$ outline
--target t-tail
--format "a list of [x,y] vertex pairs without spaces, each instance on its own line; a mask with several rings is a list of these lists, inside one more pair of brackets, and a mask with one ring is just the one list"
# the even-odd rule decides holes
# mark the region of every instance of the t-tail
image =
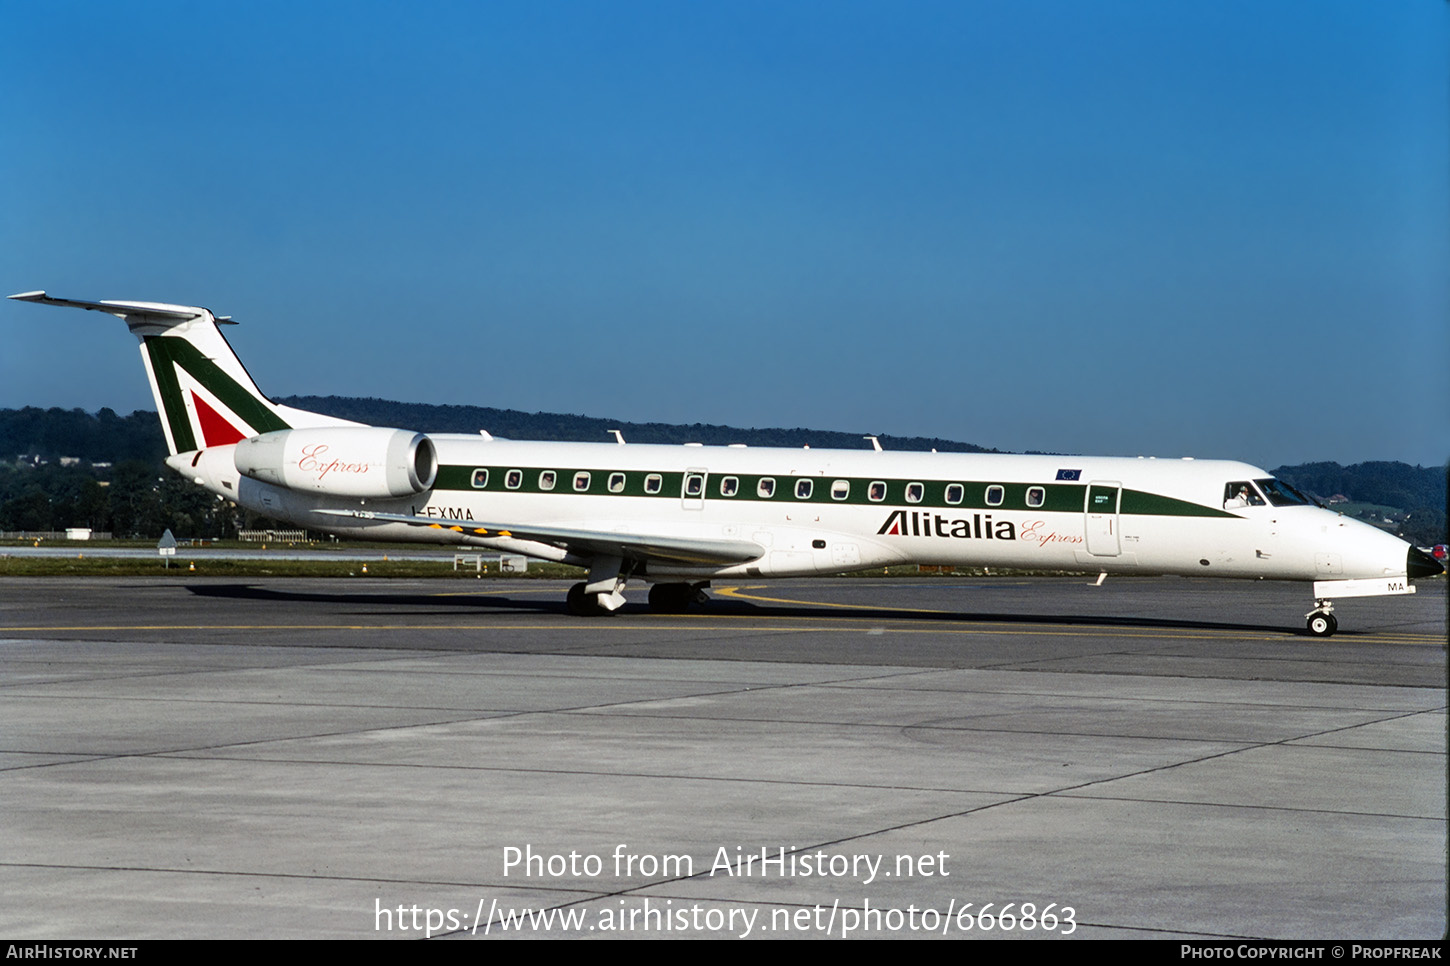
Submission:
[[221,446],[272,431],[303,427],[359,425],[349,421],[275,404],[260,391],[222,333],[219,324],[236,324],[202,307],[146,302],[72,300],[50,297],[42,290],[9,296],[15,300],[104,312],[121,318],[140,341],[141,356],[148,375],[170,454]]

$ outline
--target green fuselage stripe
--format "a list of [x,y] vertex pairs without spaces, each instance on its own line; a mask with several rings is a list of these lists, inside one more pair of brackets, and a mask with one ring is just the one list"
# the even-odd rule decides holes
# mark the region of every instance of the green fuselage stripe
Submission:
[[[1040,512],[1083,513],[1087,486],[1080,483],[992,483],[980,481],[893,479],[710,473],[701,496],[683,494],[687,472],[580,468],[440,465],[433,491],[645,497],[667,500],[704,499],[715,505],[734,502],[1001,510]],[[1172,516],[1235,517],[1223,510],[1152,493],[1126,489],[1122,490],[1120,514]],[[809,497],[797,497],[797,485],[803,479],[812,483]],[[554,473],[554,486],[548,490],[540,486],[541,473]],[[1028,490],[1042,490],[1042,503],[1028,506]],[[589,478],[586,489],[575,489],[575,475],[588,472]],[[885,484],[883,499],[870,499],[872,484]],[[774,480],[773,496],[761,495],[761,480]],[[841,481],[848,484],[846,497],[837,500],[832,492]],[[961,487],[960,499],[948,503],[948,488]],[[988,492],[1001,487],[1001,501],[988,503]],[[735,480],[734,495],[723,495],[721,486]],[[487,472],[485,485],[474,486],[476,474]],[[622,486],[611,489],[612,478],[623,477]],[[511,473],[518,473],[517,486],[509,486]]]

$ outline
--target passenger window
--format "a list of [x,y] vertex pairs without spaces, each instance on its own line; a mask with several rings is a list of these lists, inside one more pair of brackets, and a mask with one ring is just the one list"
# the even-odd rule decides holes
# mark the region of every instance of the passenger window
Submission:
[[1005,490],[1003,486],[999,485],[992,485],[986,488],[985,499],[986,504],[993,507],[1002,505],[1005,495]]
[[906,501],[909,503],[921,503],[924,497],[924,485],[919,482],[910,482],[906,488]]
[[473,470],[472,479],[472,486],[475,488],[486,488],[489,476],[489,470],[482,468]]
[[590,485],[591,475],[589,471],[580,471],[575,474],[573,482],[574,491],[583,492],[588,490]]
[[698,498],[703,495],[704,483],[704,475],[696,473],[691,473],[686,476],[684,488],[684,496],[691,498]]
[[732,497],[738,494],[739,488],[739,481],[737,477],[732,476],[728,476],[721,479],[719,490],[722,497]]
[[1045,503],[1045,488],[1038,486],[1028,488],[1026,495],[1026,505],[1030,508],[1037,508],[1042,507]]
[[833,500],[844,500],[849,497],[850,487],[849,481],[845,480],[837,480],[832,483],[831,496]]
[[795,492],[796,498],[802,500],[810,499],[813,491],[813,481],[810,479],[798,479],[796,483]]
[[885,500],[887,492],[887,484],[883,481],[874,481],[869,484],[868,491],[868,499],[872,502],[881,502]]
[[947,486],[945,492],[945,499],[947,504],[952,505],[957,505],[963,502],[964,496],[964,486],[959,483],[952,483]]
[[556,471],[548,470],[550,471],[542,471],[539,476],[538,484],[541,491],[552,491],[556,483]]
[[512,469],[506,472],[505,481],[506,488],[511,490],[518,489],[522,483],[523,475],[521,470],[517,469]]
[[775,479],[767,477],[760,480],[757,487],[757,497],[764,499],[772,499],[775,491]]
[[662,489],[662,475],[655,473],[646,475],[644,487],[646,494],[654,495],[660,493]]
[[608,481],[608,490],[612,493],[620,493],[625,489],[626,477],[624,473],[615,472],[610,475]]

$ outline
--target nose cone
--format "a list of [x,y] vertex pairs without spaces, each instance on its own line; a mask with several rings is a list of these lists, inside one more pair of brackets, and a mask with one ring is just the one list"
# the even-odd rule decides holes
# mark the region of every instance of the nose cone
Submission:
[[1436,576],[1444,572],[1444,568],[1436,559],[1412,546],[1407,551],[1407,573],[1410,578],[1414,578]]

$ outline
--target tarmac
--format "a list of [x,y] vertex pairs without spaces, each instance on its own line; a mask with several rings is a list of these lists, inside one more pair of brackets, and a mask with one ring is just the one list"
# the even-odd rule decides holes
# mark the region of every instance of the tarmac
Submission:
[[147,578],[0,579],[0,934],[12,939],[309,938],[946,936],[974,938],[1437,939],[1446,933],[1446,580],[1422,581],[1416,596],[1341,601],[1339,633],[1326,641],[1303,632],[1308,587],[1286,583],[1140,578],[856,578],[717,584],[706,607],[679,617],[648,614],[640,587],[618,616],[574,619],[563,611],[564,583],[537,580],[219,579],[180,574]]

